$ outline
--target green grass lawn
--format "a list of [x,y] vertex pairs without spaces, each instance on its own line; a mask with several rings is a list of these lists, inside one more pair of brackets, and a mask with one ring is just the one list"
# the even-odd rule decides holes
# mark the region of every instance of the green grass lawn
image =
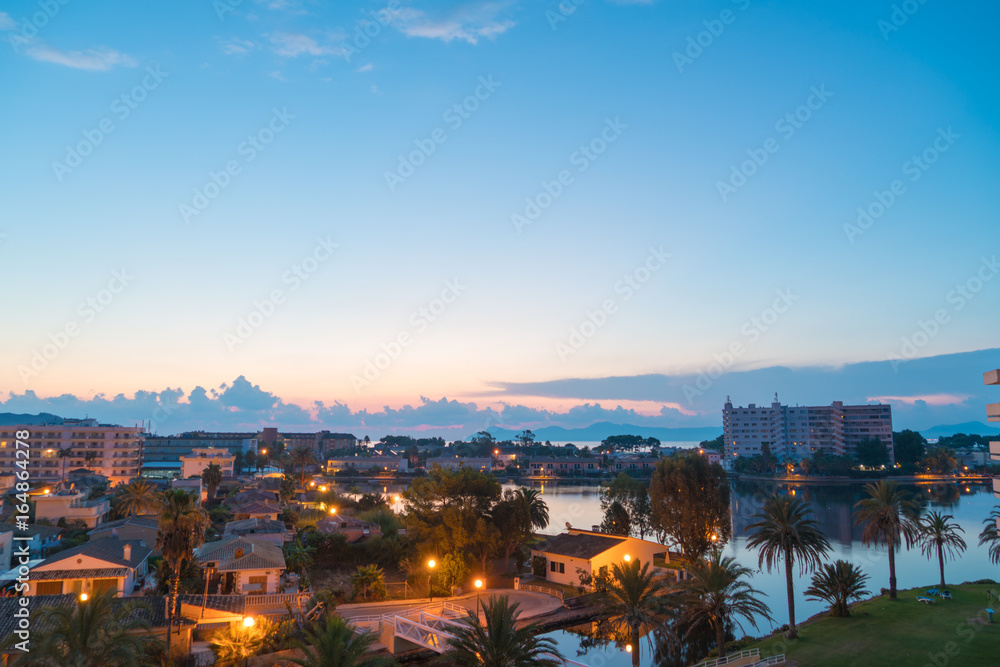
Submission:
[[1000,614],[994,614],[994,624],[981,625],[977,621],[987,615],[980,611],[989,606],[1000,613],[1000,604],[986,604],[986,590],[1000,591],[999,585],[962,585],[949,587],[954,600],[936,599],[936,603],[930,605],[916,601],[916,596],[932,586],[899,592],[899,600],[891,601],[885,596],[855,605],[850,618],[834,618],[822,615],[800,626],[798,640],[786,640],[781,632],[759,640],[745,648],[759,648],[762,657],[785,653],[789,664],[807,667],[856,667],[902,665],[944,667],[948,665],[1000,665]]

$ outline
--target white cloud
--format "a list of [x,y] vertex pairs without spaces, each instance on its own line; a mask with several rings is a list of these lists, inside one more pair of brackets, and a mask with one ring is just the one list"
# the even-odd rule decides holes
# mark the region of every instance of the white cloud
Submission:
[[516,25],[515,21],[499,17],[510,6],[511,2],[472,2],[458,7],[446,15],[430,15],[424,11],[411,8],[404,8],[395,13],[394,25],[407,36],[437,39],[447,42],[454,40],[464,41],[471,44],[477,44],[480,38],[493,39]]
[[278,33],[270,37],[273,51],[278,55],[284,57],[297,57],[304,54],[313,56],[336,55],[342,55],[343,49],[339,46],[322,45],[311,37],[302,34],[286,33]]
[[373,65],[371,62],[360,67],[355,71],[360,72],[368,72],[373,70]]
[[255,43],[249,40],[245,40],[237,38],[233,38],[225,41],[220,41],[220,47],[225,54],[242,56],[247,54],[256,47]]
[[63,51],[44,45],[37,45],[26,50],[27,55],[36,60],[62,65],[73,68],[94,71],[105,71],[117,66],[134,67],[138,64],[132,57],[109,48],[90,49],[82,51]]
[[14,30],[16,26],[14,19],[4,12],[0,12],[0,30]]

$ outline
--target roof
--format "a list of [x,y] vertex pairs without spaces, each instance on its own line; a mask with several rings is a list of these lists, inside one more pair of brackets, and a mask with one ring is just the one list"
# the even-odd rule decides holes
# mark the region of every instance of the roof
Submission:
[[[93,558],[120,566],[135,569],[151,555],[152,549],[144,545],[142,540],[122,540],[109,537],[94,540],[72,548],[61,551],[47,558],[39,567],[44,567],[65,561],[67,565],[71,565],[71,560],[78,556],[85,556]],[[124,547],[127,543],[132,546],[130,557],[127,561],[124,557]]]
[[250,502],[245,504],[235,506],[231,508],[232,514],[280,514],[283,510],[275,505],[269,505],[257,502]]
[[[285,563],[284,556],[281,547],[266,539],[257,540],[248,536],[232,536],[218,541],[205,543],[195,551],[200,562],[218,562],[217,570],[221,572],[256,569],[285,569]],[[237,556],[238,551],[243,555]]]
[[180,603],[194,605],[200,607],[204,604],[206,608],[241,615],[245,612],[245,604],[246,598],[242,595],[211,595],[205,596],[197,594],[181,594],[177,597]]
[[279,533],[283,534],[289,532],[283,521],[272,520],[261,517],[251,517],[246,519],[230,521],[225,524],[224,529],[224,534],[247,532],[260,533]]
[[34,524],[28,524],[27,529],[23,530],[16,528],[14,524],[4,523],[0,525],[0,531],[6,532],[15,530],[20,534],[26,534],[32,536],[40,536],[43,540],[51,538],[64,533],[65,529],[57,527]]
[[137,515],[102,524],[89,531],[87,535],[93,535],[99,532],[106,531],[128,525],[154,529],[158,529],[158,515]]
[[585,534],[573,534],[565,533],[549,539],[548,541],[534,549],[536,551],[574,558],[590,559],[626,541],[627,538],[609,535]]
[[59,570],[43,571],[31,570],[29,574],[29,580],[47,581],[52,580],[85,579],[114,578],[127,577],[131,570],[127,567],[119,567],[117,568],[97,568],[73,570]]
[[[113,598],[112,603],[116,609],[123,605],[132,605],[130,617],[143,619],[153,628],[166,628],[166,598],[161,596]],[[70,608],[78,603],[75,595],[41,595],[39,596],[29,596],[27,606],[29,610],[33,632],[37,633],[46,631],[52,626],[41,612],[46,609]],[[16,628],[17,620],[13,614],[22,605],[17,597],[0,597],[0,642],[10,637]],[[179,616],[174,622],[183,625],[193,625],[194,621]],[[12,647],[2,652],[9,653],[17,651]]]

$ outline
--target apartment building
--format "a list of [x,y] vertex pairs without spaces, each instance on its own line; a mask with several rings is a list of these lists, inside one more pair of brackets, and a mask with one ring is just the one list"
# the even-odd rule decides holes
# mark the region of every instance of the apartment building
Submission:
[[219,449],[212,447],[194,449],[191,453],[180,457],[181,467],[181,479],[187,479],[193,476],[200,476],[211,463],[220,466],[223,477],[233,477],[235,457],[228,449]]
[[734,407],[728,397],[723,410],[725,456],[730,459],[736,456],[754,456],[762,453],[764,445],[768,445],[774,455],[794,460],[810,457],[820,451],[829,454],[854,456],[857,443],[869,438],[882,440],[889,452],[890,462],[894,461],[892,435],[891,406],[883,404],[845,406],[842,401],[835,401],[828,406],[782,406],[775,395],[775,401],[768,407],[751,404],[745,407]]
[[[1000,422],[1000,403],[992,403],[987,405],[987,417],[989,422]],[[1000,441],[990,441],[989,448],[991,463],[1000,464]],[[1000,370],[994,370],[984,373],[984,385],[1000,385]],[[1000,498],[1000,476],[994,476],[993,481],[993,490],[996,498]],[[1000,519],[998,519],[997,526],[1000,530]]]
[[71,470],[84,468],[108,478],[112,485],[127,481],[138,476],[143,445],[143,436],[139,427],[126,427],[118,425],[100,424],[95,419],[67,419],[60,424],[22,425],[0,426],[0,475],[12,474],[19,459],[17,453],[17,432],[28,432],[28,437],[20,439],[29,445],[28,470],[34,482],[47,482],[60,480]]
[[227,450],[231,454],[241,451],[255,450],[257,445],[257,433],[243,432],[188,432],[175,436],[145,436],[142,460],[142,468],[145,475],[152,477],[170,478],[176,474],[182,475],[181,457],[190,455],[197,449],[213,448],[219,450]]

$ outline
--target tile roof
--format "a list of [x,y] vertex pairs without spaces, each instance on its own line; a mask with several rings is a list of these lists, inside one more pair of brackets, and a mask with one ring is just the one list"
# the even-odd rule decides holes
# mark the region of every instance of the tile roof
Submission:
[[126,567],[120,567],[116,568],[100,568],[69,570],[59,570],[43,571],[31,570],[29,574],[29,580],[49,581],[54,580],[110,578],[126,577],[131,570]]
[[624,537],[590,534],[571,534],[565,533],[551,538],[543,544],[536,547],[534,551],[575,558],[590,559],[626,541]]
[[[39,567],[44,567],[65,561],[67,565],[71,565],[71,560],[79,556],[86,556],[117,565],[135,569],[151,555],[152,549],[148,546],[143,546],[142,540],[123,540],[107,537],[91,541],[75,547],[58,552],[48,557]],[[129,560],[124,559],[124,544],[131,544],[131,556]]]
[[230,509],[233,514],[279,514],[283,511],[275,505],[270,505],[258,502],[252,501],[251,502],[235,506]]
[[16,528],[14,524],[8,523],[0,524],[0,531],[4,532],[17,530],[19,534],[25,534],[33,536],[38,535],[43,539],[48,539],[64,533],[65,529],[57,527],[34,524],[29,524],[27,531],[22,531]]
[[193,605],[201,607],[204,602],[207,609],[211,609],[236,614],[244,614],[246,598],[242,595],[208,595],[207,598],[202,595],[192,594],[182,594],[177,597],[180,603]]
[[225,524],[224,529],[224,535],[252,531],[256,533],[287,533],[288,531],[284,523],[280,521],[267,519],[263,517],[251,517],[246,519],[230,521]]
[[127,525],[158,529],[158,515],[137,515],[101,524],[87,532],[88,536],[96,533],[109,530]]
[[[285,569],[285,562],[282,549],[272,541],[265,539],[256,540],[249,536],[234,536],[217,541],[206,543],[197,549],[196,553],[200,562],[217,562],[217,569],[221,572],[248,569]],[[237,552],[242,552],[242,556],[237,556]]]

